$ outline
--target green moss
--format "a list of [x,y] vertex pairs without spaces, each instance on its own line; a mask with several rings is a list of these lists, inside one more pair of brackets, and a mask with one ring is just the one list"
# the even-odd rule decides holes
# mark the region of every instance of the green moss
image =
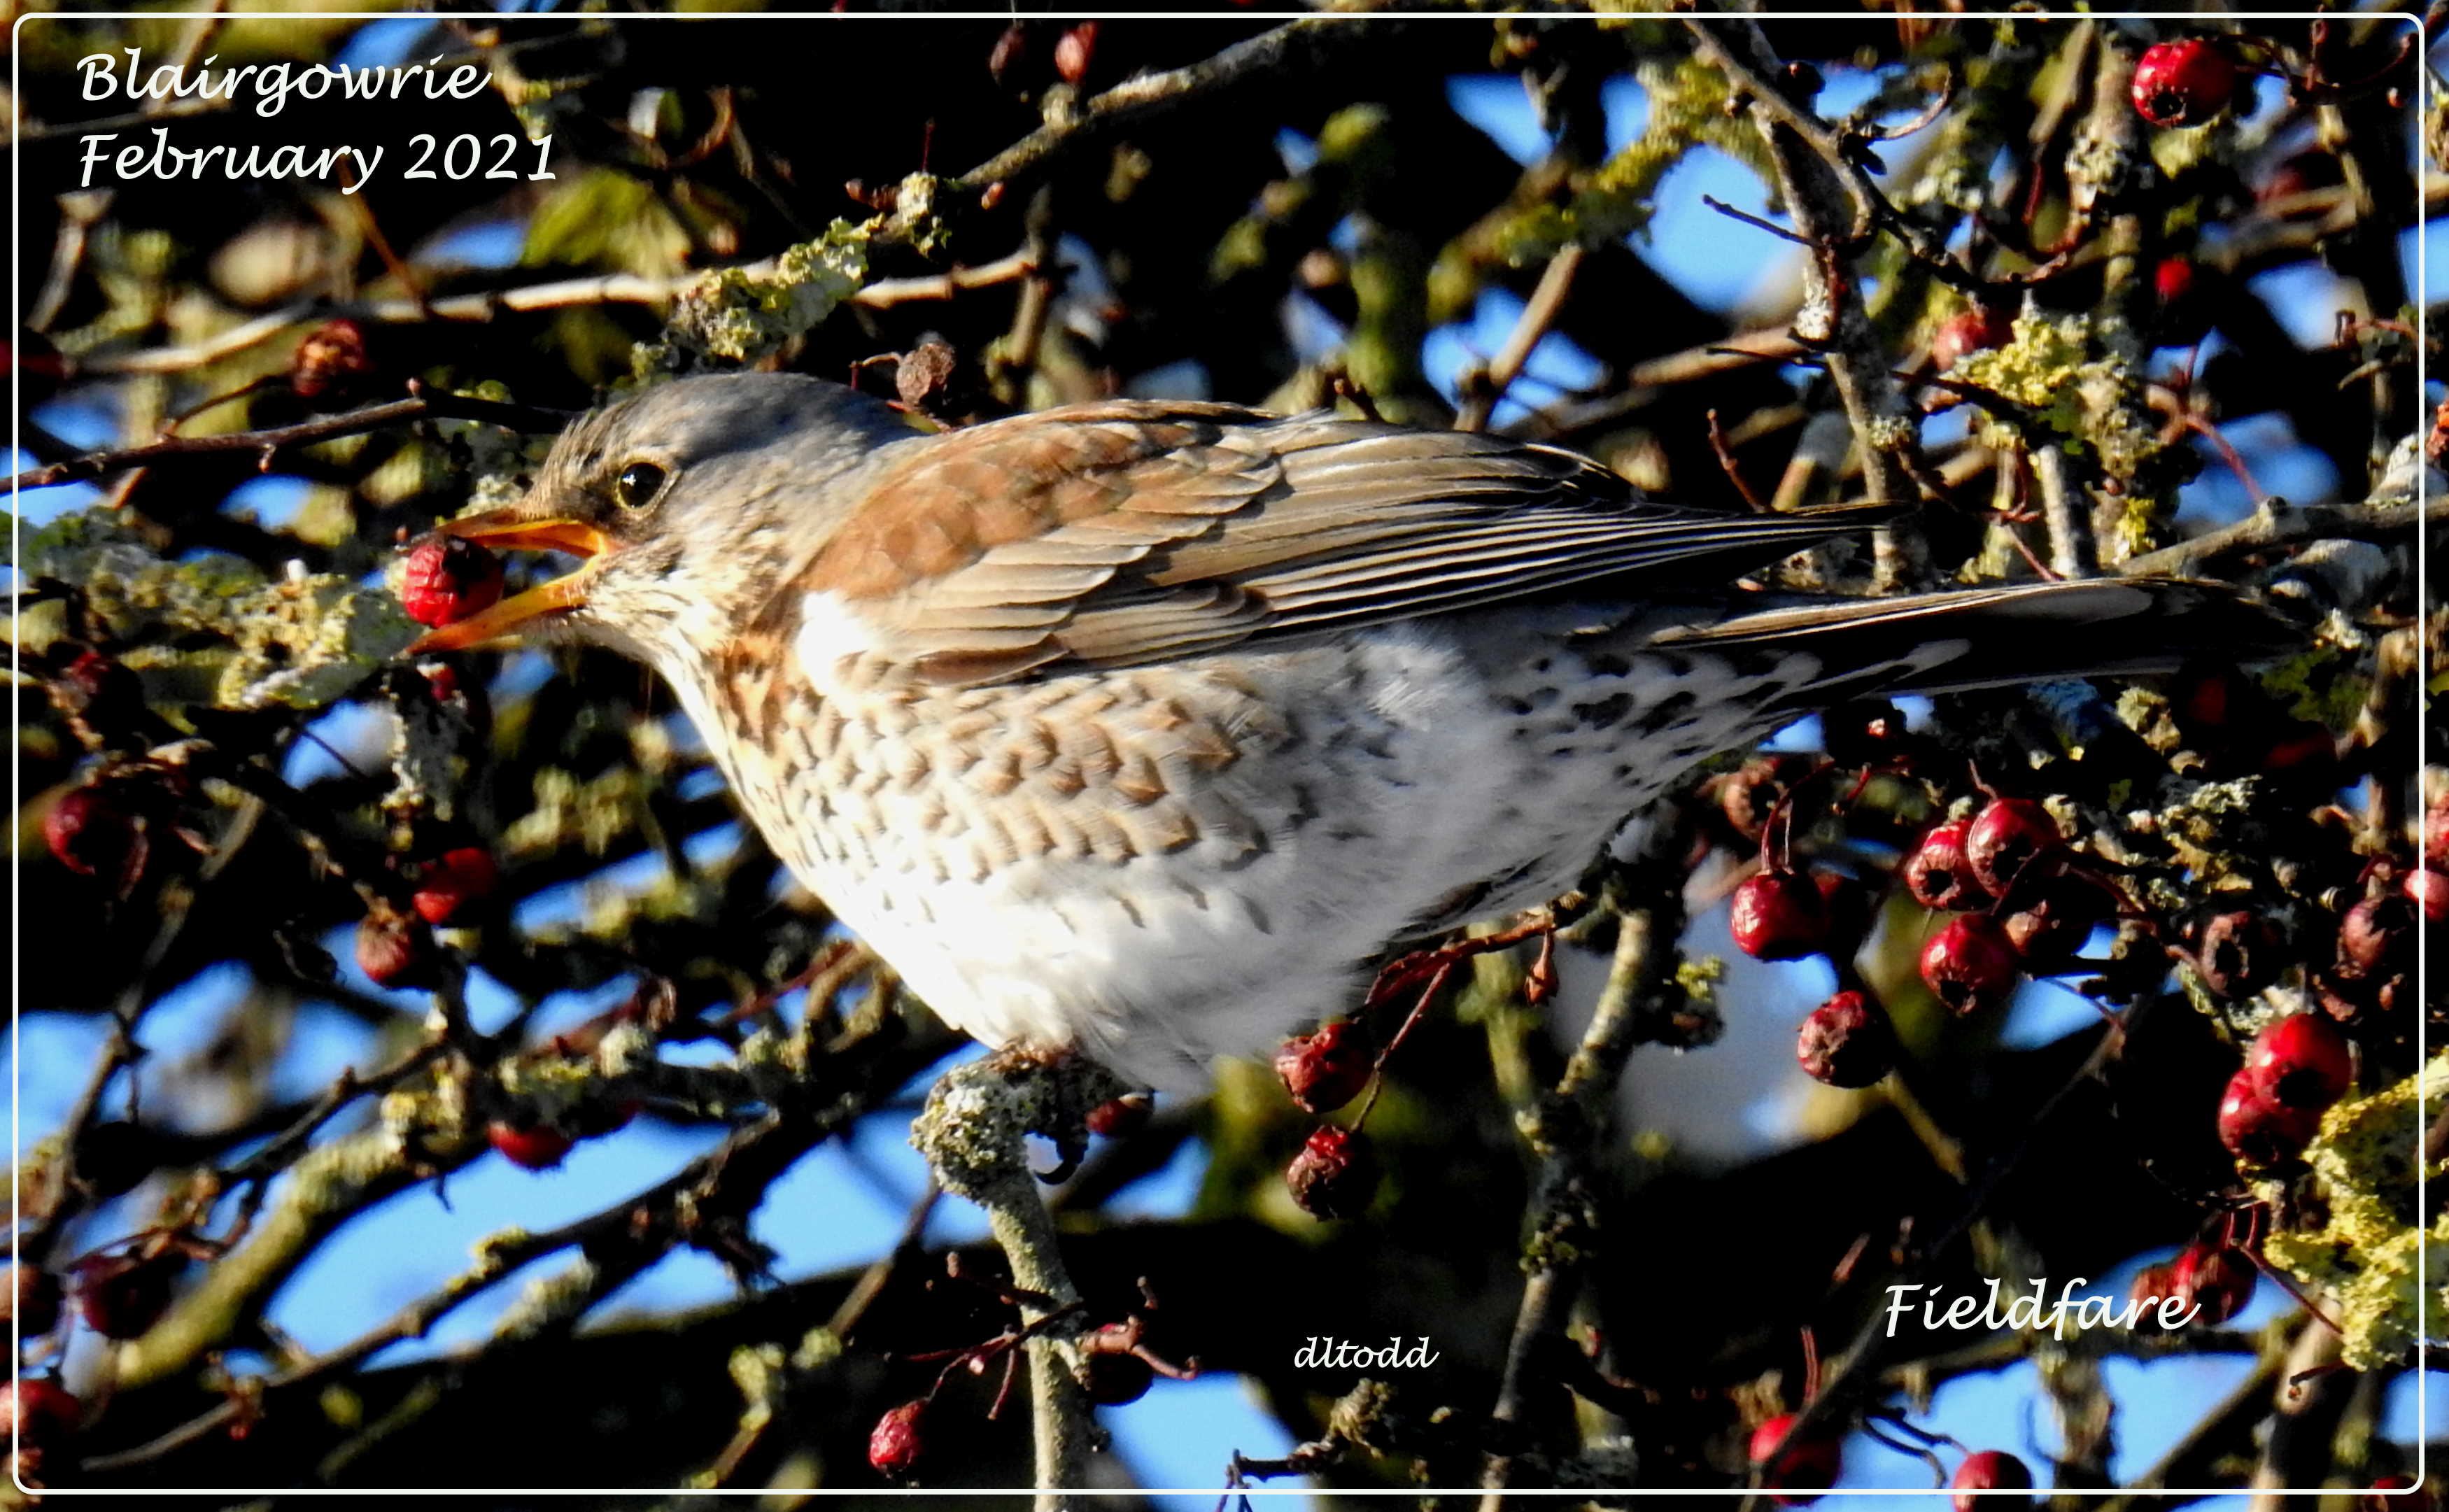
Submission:
[[[772,354],[822,320],[865,281],[868,264],[870,227],[837,219],[819,238],[792,246],[764,267],[714,269],[693,281],[676,297],[663,340],[640,345],[633,357],[633,377],[642,383],[717,361],[747,365]],[[902,212],[929,222],[922,205],[904,205]]]
[[[2449,1323],[2449,1213],[2434,1223],[2426,1241],[2416,1223],[2418,1155],[2426,1108],[2449,1090],[2449,1054],[2435,1057],[2420,1074],[2369,1096],[2343,1101],[2330,1109],[2305,1156],[2321,1187],[2325,1212],[2318,1229],[2276,1231],[2265,1240],[2264,1255],[2309,1288],[2328,1294],[2330,1314],[2342,1328],[2343,1363],[2362,1371],[2406,1363],[2419,1335],[2438,1335]],[[2440,1180],[2449,1162],[2434,1162],[2427,1176]]]
[[1430,323],[1452,321],[1467,311],[1492,269],[1538,266],[1571,242],[1595,246],[1641,231],[1648,226],[1657,184],[1694,145],[1707,144],[1726,151],[1768,178],[1760,133],[1745,115],[1728,115],[1729,81],[1721,70],[1688,54],[1673,61],[1649,60],[1636,70],[1650,99],[1645,130],[1597,167],[1571,182],[1568,194],[1520,198],[1485,217],[1442,250],[1428,279]]

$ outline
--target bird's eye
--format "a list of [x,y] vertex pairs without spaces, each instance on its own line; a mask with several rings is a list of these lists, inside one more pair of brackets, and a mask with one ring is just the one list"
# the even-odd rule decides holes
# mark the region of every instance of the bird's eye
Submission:
[[665,469],[651,463],[640,461],[629,464],[617,477],[615,492],[617,500],[624,509],[642,510],[653,502],[663,489],[666,475]]

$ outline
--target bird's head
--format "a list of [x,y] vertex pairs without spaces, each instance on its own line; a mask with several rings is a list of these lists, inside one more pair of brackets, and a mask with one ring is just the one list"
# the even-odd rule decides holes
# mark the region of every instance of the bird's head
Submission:
[[718,651],[767,599],[781,576],[825,538],[858,490],[827,490],[823,485],[860,466],[877,448],[913,436],[907,422],[885,403],[840,385],[792,375],[742,374],[675,380],[585,417],[559,438],[527,495],[514,506],[449,520],[439,533],[500,549],[559,552],[581,559],[578,569],[428,633],[408,649],[411,654],[465,648],[521,632],[608,645],[667,674]]

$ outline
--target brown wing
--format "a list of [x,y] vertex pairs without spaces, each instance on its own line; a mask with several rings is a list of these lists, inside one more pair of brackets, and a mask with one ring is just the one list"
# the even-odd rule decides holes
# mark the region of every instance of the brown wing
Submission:
[[1321,416],[1278,418],[1224,405],[1113,401],[1021,416],[912,444],[874,480],[864,500],[780,596],[777,612],[797,613],[805,594],[821,593],[875,630],[886,654],[927,681],[974,685],[1062,666],[1113,667],[1180,657],[1231,644],[1482,606],[1582,583],[1680,566],[1687,586],[1703,557],[1723,576],[1869,523],[1866,510],[1797,516],[1728,515],[1648,503],[1612,473],[1570,453],[1476,434],[1418,431]]

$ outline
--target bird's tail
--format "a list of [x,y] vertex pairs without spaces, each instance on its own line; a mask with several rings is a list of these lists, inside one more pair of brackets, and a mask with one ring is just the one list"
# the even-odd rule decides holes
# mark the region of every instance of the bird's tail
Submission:
[[1651,645],[1722,650],[1749,649],[1811,654],[1823,669],[1822,678],[1799,693],[1798,703],[1817,704],[1890,693],[1937,694],[2056,679],[2167,672],[2197,658],[2244,663],[2282,654],[2298,643],[2286,622],[2219,584],[2133,577],[2015,585],[1881,599],[1817,599],[1738,612],[1709,625],[1677,627],[1653,638]]

